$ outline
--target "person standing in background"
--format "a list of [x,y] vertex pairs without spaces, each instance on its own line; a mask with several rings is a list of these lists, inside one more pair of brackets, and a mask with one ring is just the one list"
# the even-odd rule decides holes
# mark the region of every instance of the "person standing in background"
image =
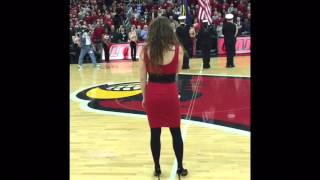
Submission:
[[236,40],[238,31],[235,23],[233,23],[233,17],[235,17],[231,14],[226,14],[225,19],[226,17],[227,22],[224,23],[222,30],[222,32],[224,36],[224,44],[226,49],[227,55],[227,61],[226,66],[227,68],[231,68],[235,67],[234,63],[235,49]]
[[138,41],[141,41],[141,34],[140,36],[141,32],[141,26],[139,25],[138,24],[136,30]]
[[90,35],[89,30],[87,27],[83,27],[84,29],[82,35],[79,37],[81,37],[80,42],[81,46],[81,50],[78,63],[79,70],[80,70],[84,69],[82,67],[84,56],[88,53],[93,64],[93,68],[101,66],[96,63],[96,58],[93,51],[93,47]]
[[194,57],[193,56],[195,53],[196,46],[195,48],[196,42],[196,37],[195,39],[196,35],[195,27],[193,26],[191,26],[189,30],[189,34],[192,41],[191,45],[192,53],[191,52],[190,57]]
[[236,21],[235,23],[237,28],[239,32],[241,32],[242,24],[241,19],[242,18],[238,17],[237,16]]
[[102,37],[105,32],[104,28],[100,26],[100,21],[98,21],[95,28],[93,32],[92,38],[97,55],[98,53],[99,55],[99,63],[100,61],[101,59],[102,61],[102,49],[103,51]]
[[189,57],[192,56],[192,42],[191,38],[189,34],[189,28],[186,24],[186,16],[179,16],[180,25],[177,27],[176,31],[176,35],[183,46],[186,52],[184,53],[183,60],[183,64],[182,69],[189,69]]
[[128,40],[128,36],[126,32],[125,31],[124,27],[123,26],[120,26],[119,30],[120,28],[119,38],[121,43],[126,43]]
[[217,33],[218,38],[219,37],[223,37],[222,30],[223,26],[223,22],[220,22],[216,29]]
[[140,36],[142,41],[146,41],[148,36],[148,26],[146,25],[144,25],[142,31],[141,29]]
[[76,53],[75,55],[77,60],[78,59],[79,59],[80,54],[81,50],[80,35],[82,33],[78,32],[74,35],[76,36],[72,36],[72,41],[73,39],[74,46],[73,46]]
[[115,30],[115,26],[113,25],[111,25],[110,36],[111,43],[119,43],[119,33]]
[[105,59],[104,59],[106,63],[107,63],[111,62],[109,60],[109,51],[111,44],[110,40],[110,36],[108,34],[106,30],[104,34],[103,33],[103,37],[102,39],[104,51]]
[[240,32],[241,32],[241,35],[250,35],[250,23],[248,19],[249,18],[245,18]]
[[134,26],[133,27],[132,25],[131,30],[129,33],[129,40],[131,51],[131,57],[132,61],[136,61],[136,57],[137,45],[137,34],[136,30]]
[[203,20],[203,24],[201,27],[200,31],[199,31],[197,40],[199,41],[200,48],[202,53],[203,63],[203,68],[207,69],[210,68],[210,50],[212,45],[212,41],[210,33],[210,30],[208,26],[208,20]]
[[214,24],[210,24],[209,27],[209,31],[212,44],[210,49],[212,49],[216,51],[217,51],[217,32],[215,27]]

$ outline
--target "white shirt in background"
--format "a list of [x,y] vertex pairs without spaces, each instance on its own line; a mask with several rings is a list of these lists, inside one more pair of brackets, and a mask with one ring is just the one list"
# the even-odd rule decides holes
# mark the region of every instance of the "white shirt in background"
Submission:
[[91,41],[90,37],[86,31],[84,34],[83,32],[83,38],[87,39],[86,40],[85,45],[91,45]]

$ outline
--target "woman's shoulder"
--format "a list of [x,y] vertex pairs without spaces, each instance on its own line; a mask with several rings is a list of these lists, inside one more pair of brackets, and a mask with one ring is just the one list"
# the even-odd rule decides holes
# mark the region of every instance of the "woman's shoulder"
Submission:
[[179,50],[180,53],[183,49],[183,46],[181,44],[177,44],[176,46],[175,44],[175,48],[179,48],[176,50]]

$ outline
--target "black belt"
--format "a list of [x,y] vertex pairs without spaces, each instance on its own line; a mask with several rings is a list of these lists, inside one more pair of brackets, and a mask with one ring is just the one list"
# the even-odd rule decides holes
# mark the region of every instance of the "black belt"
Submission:
[[154,74],[149,74],[149,78],[148,81],[150,82],[165,83],[171,83],[175,82],[176,74],[160,74],[162,75]]

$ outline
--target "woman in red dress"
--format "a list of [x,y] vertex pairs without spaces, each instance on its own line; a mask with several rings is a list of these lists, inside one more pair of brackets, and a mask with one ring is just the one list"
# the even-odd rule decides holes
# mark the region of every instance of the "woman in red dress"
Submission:
[[183,168],[182,162],[183,158],[183,143],[181,135],[180,124],[181,119],[180,112],[180,104],[175,78],[182,66],[183,50],[172,28],[171,28],[169,19],[165,17],[157,17],[151,24],[149,29],[147,42],[140,55],[140,78],[143,97],[142,105],[146,112],[151,132],[151,142],[150,142],[155,168],[154,175],[159,177],[161,173],[159,160],[160,158],[160,141],[161,127],[169,127],[173,140],[173,148],[177,159],[178,165],[177,174],[184,176],[188,174],[187,170]]

